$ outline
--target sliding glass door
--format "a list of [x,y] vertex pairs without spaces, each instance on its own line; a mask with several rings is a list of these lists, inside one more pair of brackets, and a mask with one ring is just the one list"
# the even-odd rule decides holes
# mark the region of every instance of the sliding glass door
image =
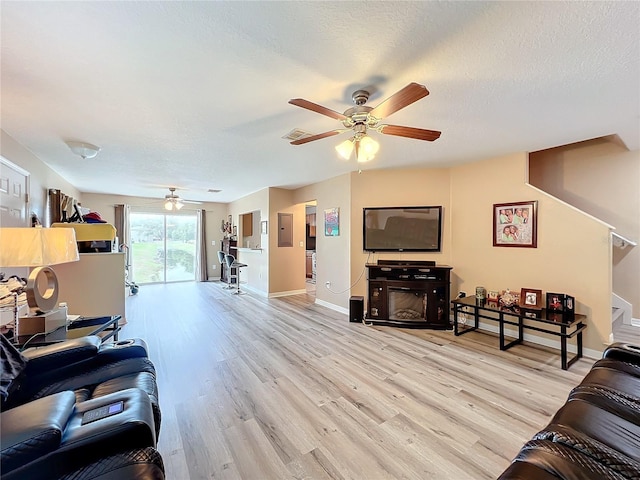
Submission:
[[196,244],[196,216],[188,214],[175,215],[156,213],[132,213],[130,217],[131,247],[131,264],[129,278],[139,284],[150,283],[160,283],[195,280]]

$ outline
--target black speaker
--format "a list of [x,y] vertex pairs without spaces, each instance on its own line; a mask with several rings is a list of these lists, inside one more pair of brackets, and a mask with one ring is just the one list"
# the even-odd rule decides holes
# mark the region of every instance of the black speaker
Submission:
[[350,322],[362,322],[364,318],[364,296],[351,296],[349,302],[349,316]]

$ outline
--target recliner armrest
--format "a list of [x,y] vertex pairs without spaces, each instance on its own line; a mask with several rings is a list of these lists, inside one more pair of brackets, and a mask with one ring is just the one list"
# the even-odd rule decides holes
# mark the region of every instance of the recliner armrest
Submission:
[[603,353],[603,358],[615,359],[621,361],[640,365],[640,346],[621,342],[617,342],[608,346]]
[[46,346],[29,348],[20,353],[28,360],[26,374],[35,374],[40,373],[44,370],[52,370],[95,357],[98,353],[101,342],[101,338],[94,335],[64,341]]
[[132,339],[125,339],[113,342],[106,342],[101,345],[98,352],[98,364],[104,364],[109,363],[129,358],[148,358],[148,350],[146,342],[142,339],[138,338]]
[[60,447],[63,432],[74,410],[75,396],[72,391],[65,391],[54,395],[48,396],[3,412],[0,416],[0,442],[1,448],[0,469],[3,473],[7,473],[22,465],[30,462]]

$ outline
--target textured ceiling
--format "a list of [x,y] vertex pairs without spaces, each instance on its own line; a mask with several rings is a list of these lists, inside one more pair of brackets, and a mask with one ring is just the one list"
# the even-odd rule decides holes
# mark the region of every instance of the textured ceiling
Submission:
[[[338,160],[333,147],[349,136],[345,134],[294,147],[281,137],[295,127],[316,134],[342,127],[336,120],[287,104],[289,99],[300,97],[341,112],[352,106],[352,91],[369,85],[374,92],[367,105],[374,106],[412,81],[426,85],[432,94],[389,117],[388,123],[443,131],[435,143],[372,133],[381,144],[380,153],[365,169],[412,166],[447,166],[513,152],[532,151],[617,133],[631,150],[640,147],[640,2],[309,2],[297,1],[275,2],[34,2],[2,0],[1,5],[1,127],[81,191],[163,198],[169,186],[178,186],[186,199],[227,202],[269,186],[294,188],[358,169],[357,163]],[[69,140],[87,141],[103,148],[97,157],[87,161],[73,155],[64,143]]]

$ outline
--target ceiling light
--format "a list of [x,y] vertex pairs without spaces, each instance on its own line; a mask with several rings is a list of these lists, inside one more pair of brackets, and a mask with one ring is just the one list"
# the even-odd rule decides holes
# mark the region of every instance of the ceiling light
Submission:
[[339,156],[345,160],[349,160],[354,148],[353,138],[346,140],[335,147],[336,150]]
[[369,161],[373,159],[379,150],[379,143],[375,141],[375,140],[368,136],[364,136],[359,142],[359,146],[357,154],[357,161],[361,163]]
[[179,199],[175,198],[169,198],[165,201],[164,206],[164,208],[169,211],[178,210],[179,210],[184,206],[182,202]]
[[94,158],[98,153],[100,151],[100,147],[87,143],[83,142],[70,141],[66,143],[73,153],[79,156],[84,159],[90,158]]
[[359,163],[367,162],[373,159],[379,150],[379,143],[367,135],[357,135],[347,140],[346,140],[335,147],[338,154],[343,159],[348,160],[355,148],[356,158]]

